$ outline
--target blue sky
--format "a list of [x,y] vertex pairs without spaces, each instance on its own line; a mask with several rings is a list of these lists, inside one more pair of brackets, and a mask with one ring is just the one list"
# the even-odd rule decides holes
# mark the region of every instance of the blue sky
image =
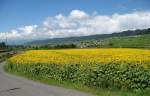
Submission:
[[105,15],[110,15],[114,13],[126,13],[131,12],[135,10],[149,10],[150,8],[150,0],[0,0],[0,32],[3,32],[11,30],[11,29],[27,25],[34,24],[40,24],[46,17],[51,16],[57,15],[59,13],[67,14],[72,10],[77,9],[82,10],[88,13],[93,13],[91,12],[96,11],[100,14]]
[[116,31],[120,31],[134,29],[141,29],[148,28],[150,25],[149,21],[150,19],[150,0],[0,0],[0,40],[4,40],[4,32],[7,33],[7,37],[15,42],[20,41],[32,40],[49,38],[62,37],[76,36],[87,35],[110,33],[112,33]]

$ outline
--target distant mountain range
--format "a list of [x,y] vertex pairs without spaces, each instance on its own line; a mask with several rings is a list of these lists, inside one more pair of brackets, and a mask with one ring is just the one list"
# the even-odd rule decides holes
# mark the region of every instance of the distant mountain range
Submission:
[[36,40],[31,42],[25,43],[28,45],[39,45],[54,44],[61,44],[68,43],[81,42],[95,40],[102,40],[108,38],[120,37],[133,36],[139,35],[150,34],[150,28],[146,29],[138,30],[131,30],[120,32],[118,32],[110,34],[104,34],[98,35],[100,34],[87,36],[74,37],[60,38],[49,39],[43,40]]

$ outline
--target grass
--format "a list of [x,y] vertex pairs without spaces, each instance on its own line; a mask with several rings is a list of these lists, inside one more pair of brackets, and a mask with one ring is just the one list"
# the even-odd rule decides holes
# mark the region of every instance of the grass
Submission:
[[148,35],[142,35],[132,36],[116,37],[108,38],[100,40],[93,40],[83,43],[84,46],[88,46],[92,47],[93,45],[93,47],[112,48],[143,48],[150,49],[150,41],[149,43],[150,39],[150,34],[146,34]]
[[106,45],[109,45],[111,42],[113,44],[112,47],[118,47],[133,48],[150,48],[150,41],[149,43],[150,39],[150,37],[149,39],[150,35],[138,35],[140,36],[135,36],[121,37],[117,37],[111,38],[106,40]]
[[0,52],[0,62],[4,60],[9,57],[7,53],[8,52]]

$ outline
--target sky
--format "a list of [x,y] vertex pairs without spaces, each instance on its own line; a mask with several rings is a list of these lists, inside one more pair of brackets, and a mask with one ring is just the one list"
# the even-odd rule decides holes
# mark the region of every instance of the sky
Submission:
[[91,35],[98,34],[109,34],[114,32],[118,32],[126,30],[144,29],[150,27],[150,0],[0,0],[0,42],[5,40],[7,36],[7,38],[9,43],[21,43],[30,41],[35,40],[40,40],[50,38],[68,37],[81,36]]

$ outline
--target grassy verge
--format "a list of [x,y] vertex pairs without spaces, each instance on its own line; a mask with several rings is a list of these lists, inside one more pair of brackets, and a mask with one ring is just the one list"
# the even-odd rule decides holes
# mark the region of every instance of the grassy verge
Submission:
[[45,76],[37,75],[39,76],[34,76],[30,74],[25,73],[16,71],[15,70],[11,70],[7,67],[7,63],[4,67],[5,71],[12,74],[19,76],[25,77],[31,80],[44,83],[46,84],[53,85],[66,88],[75,89],[81,91],[91,93],[96,95],[94,96],[149,96],[150,94],[150,93],[149,89],[143,91],[139,90],[141,91],[133,91],[135,92],[131,91],[119,90],[105,89],[95,88],[87,87],[87,86],[75,83],[73,83],[65,81],[60,81],[49,78]]
[[5,60],[11,56],[6,52],[1,52],[0,55],[0,62],[4,61]]

